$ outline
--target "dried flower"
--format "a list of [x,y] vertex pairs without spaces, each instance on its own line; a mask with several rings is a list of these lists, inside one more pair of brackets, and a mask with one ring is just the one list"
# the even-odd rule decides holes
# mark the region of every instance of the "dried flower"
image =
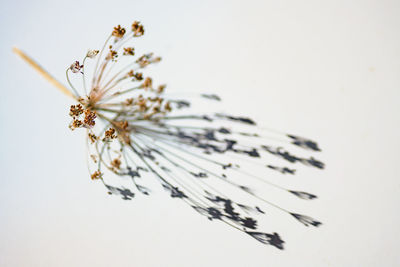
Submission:
[[113,134],[115,134],[115,130],[114,128],[110,128],[106,131],[105,132],[105,139],[104,137],[103,141],[108,141],[112,139],[114,139],[117,137]]
[[115,61],[118,56],[118,55],[117,51],[110,49],[108,56],[107,54],[106,60],[111,60]]
[[82,121],[76,119],[75,118],[69,126],[70,129],[73,130],[77,128],[83,127],[81,126],[83,125]]
[[118,26],[114,27],[114,29],[112,33],[112,36],[119,38],[122,38],[124,35],[126,31],[124,27],[123,29],[119,24]]
[[84,112],[85,117],[84,118],[84,123],[86,127],[90,128],[94,126],[95,124],[96,113],[88,109],[87,108]]
[[71,65],[69,69],[74,73],[76,73],[80,72],[83,67],[83,65],[80,65],[79,61],[76,61],[72,64]]
[[111,162],[111,166],[116,169],[118,170],[119,168],[120,170],[121,160],[117,158],[115,159]]
[[166,87],[166,86],[164,83],[163,85],[159,85],[157,88],[157,93],[159,94],[163,93]]
[[91,142],[91,144],[94,144],[98,139],[98,138],[95,134],[89,133],[88,134],[89,139]]
[[86,57],[91,58],[92,58],[96,57],[99,52],[99,50],[88,50]]
[[95,171],[92,175],[91,173],[91,178],[92,180],[96,180],[101,178],[102,174],[100,171]]
[[123,55],[129,55],[133,56],[135,55],[134,50],[134,48],[132,47],[128,47],[124,48],[124,50]]
[[[167,85],[160,85],[153,90],[153,80],[150,76],[143,79],[143,74],[137,71],[161,60],[152,53],[145,54],[135,59],[136,67],[127,72],[124,70],[111,77],[107,76],[110,60],[117,62],[119,50],[123,49],[122,55],[135,56],[134,47],[120,47],[125,38],[125,29],[118,25],[111,34],[115,37],[114,44],[109,44],[109,52],[94,72],[93,83],[87,98],[77,95],[81,103],[70,106],[70,114],[73,118],[71,129],[86,127],[92,130],[87,136],[97,152],[92,158],[98,168],[91,176],[92,180],[102,178],[101,167],[105,167],[116,174],[122,176],[140,177],[143,170],[149,171],[157,177],[164,188],[175,198],[185,199],[195,210],[213,220],[222,220],[260,241],[283,250],[283,241],[277,233],[270,234],[250,231],[258,228],[258,223],[251,214],[265,214],[260,208],[238,203],[209,186],[200,186],[195,194],[188,187],[198,186],[197,179],[218,179],[239,191],[257,199],[294,217],[303,224],[317,226],[321,223],[307,216],[291,212],[265,199],[248,186],[230,179],[228,174],[236,172],[251,178],[264,181],[265,177],[257,177],[238,166],[241,160],[234,164],[230,162],[220,162],[213,157],[214,154],[234,153],[240,158],[248,158],[255,160],[261,158],[263,153],[268,153],[292,163],[300,162],[307,166],[323,168],[324,164],[313,158],[301,158],[293,155],[279,147],[275,149],[265,144],[260,133],[237,131],[231,129],[230,124],[240,124],[250,127],[256,127],[253,119],[217,113],[209,115],[170,115],[174,110],[189,107],[191,102],[185,100],[162,97]],[[317,144],[310,140],[287,134],[288,144],[315,151],[320,150]],[[283,190],[300,199],[311,200],[317,196],[306,192],[288,189],[266,181],[267,185]],[[188,125],[174,124],[180,121],[185,122],[190,120],[208,122],[218,121],[223,125],[219,128],[214,126],[197,127]],[[111,194],[120,194],[123,199],[131,199],[134,195],[130,190],[115,187],[105,184]],[[97,141],[102,132],[95,133],[95,121],[97,115],[105,128],[103,142]],[[138,37],[144,34],[143,26],[138,22],[134,22],[131,28],[134,37]],[[294,169],[267,165],[267,169],[294,174]],[[211,101],[221,101],[220,97],[214,94],[200,94],[202,98]],[[178,170],[186,175],[185,181],[175,182],[179,178],[172,173]],[[218,166],[222,173],[209,170],[200,164]],[[149,189],[134,183],[139,192],[149,194]],[[79,71],[83,67],[77,62],[70,67],[73,72]],[[113,159],[109,156],[105,156],[105,150],[108,154],[116,152],[117,157]],[[131,85],[126,88],[123,82],[130,78]],[[134,153],[136,160],[130,160],[129,153]],[[123,97],[132,91],[130,98]],[[110,142],[118,137],[118,142]],[[246,139],[254,139],[247,144]],[[126,162],[121,161],[121,157],[126,158]],[[89,57],[99,52],[92,52]]]
[[143,35],[144,33],[144,28],[142,24],[139,23],[141,22],[135,21],[134,21],[131,28],[132,28],[133,34],[134,32],[134,37],[139,37]]
[[152,79],[150,77],[146,77],[148,78],[145,78],[144,82],[141,84],[141,88],[147,89],[151,89],[152,87]]
[[76,104],[78,105],[71,105],[70,110],[69,116],[70,115],[72,117],[77,117],[81,115],[84,111],[81,104]]
[[138,72],[134,74],[135,79],[138,81],[144,80],[143,79],[143,74],[142,73],[138,73]]
[[[135,179],[149,173],[153,174],[170,196],[184,200],[196,211],[205,216],[210,220],[219,220],[265,244],[269,244],[283,250],[284,242],[278,233],[267,233],[254,231],[260,227],[256,216],[267,216],[262,207],[255,206],[255,202],[274,208],[307,226],[319,226],[321,223],[313,218],[290,211],[276,203],[266,195],[258,193],[249,183],[257,183],[257,190],[264,186],[272,187],[292,197],[307,200],[317,199],[316,195],[272,183],[267,175],[258,176],[255,170],[278,174],[283,173],[298,174],[297,170],[292,167],[265,165],[265,156],[272,157],[286,165],[300,163],[300,167],[314,167],[321,170],[326,165],[313,157],[298,156],[294,152],[284,149],[282,145],[315,153],[321,150],[316,142],[289,134],[273,132],[278,138],[269,139],[263,130],[257,127],[255,121],[247,117],[211,112],[211,105],[205,103],[206,114],[184,113],[181,109],[190,107],[191,101],[172,97],[165,92],[166,85],[161,85],[153,90],[153,80],[150,76],[143,80],[143,74],[137,71],[162,60],[151,53],[140,56],[129,65],[130,71],[123,67],[114,73],[110,71],[112,67],[118,68],[119,54],[134,56],[134,47],[122,47],[132,36],[137,37],[144,35],[143,26],[135,20],[128,35],[119,24],[110,34],[116,38],[108,38],[104,46],[107,51],[90,50],[85,57],[93,58],[99,53],[98,63],[93,71],[92,83],[86,88],[85,72],[82,76],[83,82],[82,90],[76,89],[69,79],[68,69],[75,73],[80,72],[85,67],[77,61],[67,69],[67,79],[71,87],[71,92],[60,85],[56,85],[79,103],[69,107],[69,115],[73,118],[69,126],[73,130],[77,128],[86,128],[92,162],[90,176],[92,180],[101,179],[109,194],[119,195],[125,200],[131,200],[135,195],[131,189],[147,195],[151,191]],[[112,171],[117,176],[129,176],[133,183],[133,189],[111,186],[102,176],[108,177],[102,170]],[[201,101],[221,101],[220,97],[214,94],[199,94]],[[247,195],[246,199],[237,200],[235,194]],[[274,139],[279,141],[278,146],[274,145]],[[141,183],[147,180],[142,178]],[[224,186],[230,187],[227,191]]]

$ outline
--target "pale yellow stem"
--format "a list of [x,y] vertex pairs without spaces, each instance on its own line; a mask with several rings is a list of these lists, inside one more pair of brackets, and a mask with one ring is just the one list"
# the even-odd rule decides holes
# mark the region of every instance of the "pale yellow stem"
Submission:
[[68,90],[65,86],[58,81],[45,70],[36,62],[21,50],[15,47],[13,47],[13,52],[19,56],[32,67],[48,81],[54,86],[60,90],[61,92],[70,97],[76,99],[76,98],[72,93],[72,92]]

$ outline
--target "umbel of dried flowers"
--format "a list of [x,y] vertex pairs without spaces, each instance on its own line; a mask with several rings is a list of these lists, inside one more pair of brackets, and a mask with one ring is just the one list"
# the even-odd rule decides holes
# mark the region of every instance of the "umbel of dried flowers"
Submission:
[[[180,199],[210,220],[218,220],[264,243],[283,249],[284,242],[279,234],[275,232],[270,233],[260,232],[257,217],[268,216],[268,209],[276,209],[307,226],[318,226],[322,224],[313,218],[290,211],[277,203],[266,194],[257,192],[262,188],[288,193],[287,197],[293,197],[304,200],[317,199],[316,195],[301,191],[290,189],[272,182],[276,174],[282,174],[288,177],[296,174],[295,164],[298,168],[305,167],[324,168],[324,163],[305,153],[318,153],[320,149],[317,143],[306,138],[271,130],[260,129],[252,119],[223,113],[188,113],[192,101],[172,98],[166,93],[164,84],[156,85],[151,77],[146,76],[143,71],[147,66],[160,62],[161,58],[151,53],[136,56],[137,52],[129,43],[144,34],[144,27],[140,22],[136,21],[127,29],[118,25],[113,29],[100,50],[89,50],[81,62],[75,61],[67,68],[66,75],[71,90],[65,88],[27,56],[18,49],[14,50],[56,86],[77,101],[69,107],[69,114],[71,118],[70,129],[86,129],[91,179],[102,182],[110,195],[119,195],[127,201],[135,197],[135,191],[149,196],[151,190],[145,186],[146,180],[153,176],[171,197]],[[202,101],[221,101],[220,97],[214,94],[200,94]],[[79,86],[71,81],[71,75],[79,75],[82,80]],[[88,67],[92,67],[92,78],[86,74]],[[124,180],[117,177],[127,177],[129,184]],[[282,147],[283,144],[290,147],[290,151]],[[276,140],[279,145],[272,145]],[[93,65],[87,65],[91,60]],[[129,62],[123,65],[121,61]]]

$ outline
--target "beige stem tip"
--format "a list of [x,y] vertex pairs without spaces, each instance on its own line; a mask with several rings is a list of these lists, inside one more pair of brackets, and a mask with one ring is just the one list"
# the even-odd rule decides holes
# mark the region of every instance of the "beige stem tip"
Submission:
[[75,99],[76,97],[62,84],[58,81],[52,76],[42,67],[39,64],[17,47],[13,47],[12,49],[14,53],[18,55],[20,57],[33,68],[55,87],[59,89],[62,93],[66,94],[66,95]]

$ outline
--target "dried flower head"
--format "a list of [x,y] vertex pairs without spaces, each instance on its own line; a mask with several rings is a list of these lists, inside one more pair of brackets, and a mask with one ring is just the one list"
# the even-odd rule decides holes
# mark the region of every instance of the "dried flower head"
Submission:
[[110,48],[109,52],[106,58],[106,60],[110,60],[115,61],[118,56],[118,55],[117,51],[113,50]]
[[120,169],[121,164],[121,160],[118,158],[116,158],[111,162],[111,166],[115,169],[117,170]]
[[135,55],[134,50],[134,48],[132,47],[128,47],[124,48],[124,50],[123,55],[129,55],[133,56]]
[[135,37],[139,37],[143,35],[144,33],[144,28],[142,24],[139,23],[141,22],[136,21],[135,20],[132,24],[131,28],[134,34],[133,36]]
[[126,31],[124,27],[123,29],[119,24],[118,26],[114,27],[114,29],[112,33],[112,36],[119,38],[122,38],[124,35]]
[[70,115],[72,117],[79,117],[82,113],[83,115],[84,110],[81,104],[76,104],[78,105],[71,105],[70,110],[69,116]]
[[146,77],[148,78],[145,78],[144,82],[141,84],[141,88],[147,89],[151,89],[152,87],[152,79],[150,77]]
[[91,175],[91,179],[94,180],[100,179],[102,175],[102,173],[98,171],[96,171],[92,174]]
[[98,138],[95,134],[91,133],[88,133],[89,141],[90,139],[91,144],[94,144],[98,139]]
[[[277,203],[266,194],[257,193],[265,186],[285,193],[288,198],[293,197],[305,200],[317,199],[316,195],[299,190],[295,190],[273,183],[269,177],[275,174],[298,174],[295,168],[310,167],[324,169],[324,163],[306,154],[320,152],[317,142],[302,137],[257,127],[255,121],[247,117],[211,112],[212,101],[221,101],[220,97],[214,94],[200,94],[197,101],[208,101],[204,106],[207,112],[203,114],[185,112],[192,103],[186,99],[174,98],[165,91],[166,85],[155,85],[152,77],[146,77],[143,81],[143,74],[137,71],[162,60],[151,53],[142,55],[135,59],[134,48],[124,46],[133,37],[141,37],[144,33],[143,25],[136,21],[132,24],[129,34],[119,25],[112,31],[100,51],[90,50],[85,57],[92,58],[98,55],[89,88],[85,62],[81,65],[77,60],[66,70],[67,80],[72,90],[66,89],[42,70],[45,76],[64,92],[73,97],[77,102],[68,109],[72,120],[69,126],[72,130],[82,128],[86,129],[89,151],[91,180],[101,180],[109,194],[119,195],[125,200],[130,200],[136,195],[130,190],[135,190],[146,195],[150,195],[150,190],[142,184],[146,179],[137,180],[146,173],[152,174],[171,197],[184,200],[196,211],[210,220],[219,220],[250,236],[263,243],[282,249],[284,242],[279,234],[259,232],[258,216],[266,216],[265,207],[276,209],[305,225],[318,227],[322,223],[310,217],[293,212]],[[129,189],[115,185],[119,182],[118,176],[130,177],[133,187]],[[69,78],[70,72],[75,73],[81,72],[82,86],[76,86]],[[128,66],[119,64],[119,60],[132,60]],[[265,159],[275,158],[275,164],[266,164]],[[132,57],[118,57],[121,53]],[[241,195],[240,201],[236,198],[237,194]],[[284,150],[283,144],[290,148]],[[256,175],[262,171],[263,175]]]
[[95,125],[96,113],[88,109],[87,108],[84,112],[84,123],[86,127],[90,128],[94,126]]
[[103,140],[104,141],[108,141],[112,139],[115,139],[116,137],[115,132],[116,132],[114,128],[109,128],[109,129],[105,131],[105,136]]
[[71,65],[69,69],[74,73],[76,73],[80,72],[83,67],[83,65],[80,65],[79,61],[76,61],[72,64]]
[[164,83],[163,85],[159,85],[157,88],[157,93],[159,94],[163,93],[166,87],[166,86]]
[[88,50],[87,55],[86,53],[86,57],[91,58],[95,58],[99,52],[99,50]]

